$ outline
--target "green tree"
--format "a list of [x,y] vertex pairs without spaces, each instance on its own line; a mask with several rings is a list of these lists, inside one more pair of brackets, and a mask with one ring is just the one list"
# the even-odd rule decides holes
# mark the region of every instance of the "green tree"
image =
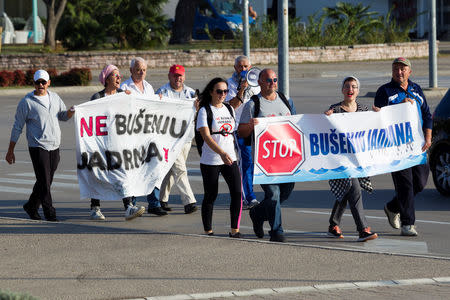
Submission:
[[72,50],[94,48],[105,43],[108,38],[112,38],[114,45],[118,48],[134,48],[139,49],[158,45],[166,43],[169,37],[166,18],[162,13],[162,5],[168,0],[70,0],[58,31],[58,38],[62,41],[64,46]]
[[139,49],[145,47],[162,44],[167,42],[169,33],[167,26],[167,19],[162,13],[162,5],[168,0],[115,0],[110,1],[113,6],[113,13],[109,15],[110,22],[109,33],[117,39],[120,48],[128,48],[130,47]]
[[327,7],[323,8],[325,16],[332,21],[325,28],[325,35],[335,37],[334,42],[339,45],[360,43],[366,34],[375,28],[381,26],[380,20],[374,17],[378,14],[375,12],[369,12],[370,6],[364,6],[360,3],[358,4],[354,4],[342,2],[337,2],[335,7]]
[[96,0],[71,0],[67,5],[66,10],[61,20],[56,33],[57,38],[62,41],[63,46],[69,49],[92,49],[105,42],[106,36],[106,28],[104,24],[100,24],[97,12],[104,9],[103,3]]

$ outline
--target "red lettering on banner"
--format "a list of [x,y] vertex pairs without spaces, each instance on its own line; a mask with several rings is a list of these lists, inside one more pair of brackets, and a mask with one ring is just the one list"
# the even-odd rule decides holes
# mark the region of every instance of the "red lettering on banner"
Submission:
[[[93,134],[93,117],[89,117],[89,124],[87,123],[85,118],[83,116],[80,121],[80,136],[83,137],[85,131],[88,136],[92,136]],[[108,116],[96,116],[95,118],[96,122],[95,127],[96,125],[96,130],[95,132],[96,136],[101,136],[108,135],[108,131],[102,131],[102,127],[106,127],[106,124],[102,122],[102,120],[106,120]]]
[[101,131],[101,128],[106,127],[106,124],[101,122],[102,120],[106,120],[107,118],[107,116],[97,116],[96,119],[96,134],[97,136],[101,136],[108,135],[108,132],[106,131]]
[[80,119],[80,136],[83,137],[83,127],[86,132],[88,136],[92,136],[93,132],[93,118],[91,117],[89,117],[89,126],[88,126],[84,117]]

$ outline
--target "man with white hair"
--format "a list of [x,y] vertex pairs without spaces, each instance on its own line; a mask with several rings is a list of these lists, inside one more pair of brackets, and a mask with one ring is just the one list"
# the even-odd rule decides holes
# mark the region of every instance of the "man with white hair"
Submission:
[[[236,58],[234,66],[235,71],[232,76],[227,80],[229,91],[225,100],[235,109],[236,121],[236,128],[238,125],[243,108],[253,95],[258,95],[260,92],[260,86],[253,87],[248,84],[245,77],[246,72],[252,67],[249,59],[247,56],[241,55]],[[237,141],[239,148],[239,164],[242,178],[243,194],[243,203],[244,207],[251,208],[259,203],[256,199],[253,189],[253,172],[252,149],[250,144],[246,144],[244,138],[237,136]]]
[[133,93],[143,95],[154,95],[155,93],[153,87],[145,80],[146,76],[147,68],[147,64],[146,60],[141,57],[137,57],[132,59],[130,65],[130,69],[131,77],[125,81],[121,85],[121,90],[129,90]]
[[56,213],[52,203],[52,197],[50,192],[54,174],[60,161],[59,148],[61,137],[61,133],[58,121],[67,121],[72,117],[75,111],[73,107],[67,110],[65,104],[57,94],[48,90],[50,83],[50,75],[44,70],[37,70],[34,75],[34,82],[35,90],[27,94],[19,103],[17,107],[14,124],[11,133],[10,143],[5,159],[10,164],[15,163],[15,159],[14,148],[22,132],[24,125],[26,125],[26,135],[28,143],[28,147],[35,174],[36,180],[32,193],[29,198],[28,202],[23,205],[24,210],[32,220],[41,220],[38,210],[41,205],[47,221],[57,222]]
[[[153,87],[145,80],[147,69],[147,64],[146,60],[141,57],[137,57],[132,59],[130,65],[130,69],[131,77],[125,81],[121,85],[121,89],[125,91],[128,90],[134,94],[147,96],[151,96],[155,95]],[[159,200],[159,189],[155,188],[151,194],[147,195],[148,207],[148,213],[153,214],[160,216],[167,215],[166,211],[162,209]]]

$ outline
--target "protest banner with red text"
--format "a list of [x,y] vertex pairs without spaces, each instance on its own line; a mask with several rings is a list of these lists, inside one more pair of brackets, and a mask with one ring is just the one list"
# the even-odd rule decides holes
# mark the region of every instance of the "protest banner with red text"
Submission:
[[117,200],[130,196],[141,196],[150,194],[154,188],[159,186],[186,142],[191,140],[193,136],[192,131],[195,109],[192,101],[182,101],[166,98],[162,102],[158,96],[152,97],[143,97],[121,93],[85,103],[77,106],[74,118],[77,147],[76,155],[77,169],[81,198],[95,198],[107,200]]

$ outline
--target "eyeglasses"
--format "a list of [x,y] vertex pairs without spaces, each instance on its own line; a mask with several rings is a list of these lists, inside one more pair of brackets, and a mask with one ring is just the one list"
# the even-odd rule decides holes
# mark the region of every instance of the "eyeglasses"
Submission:
[[122,75],[118,74],[112,74],[109,76],[113,77],[117,77],[116,78],[122,79]]
[[220,89],[216,89],[216,93],[219,94],[226,94],[230,91],[227,89],[222,90]]
[[37,84],[38,86],[42,84],[42,85],[46,85],[47,83],[47,81],[43,80],[39,80],[34,82],[36,86]]
[[266,82],[270,84],[270,83],[274,82],[272,83],[277,83],[278,79],[276,78],[271,79],[273,78],[268,78],[267,77]]

